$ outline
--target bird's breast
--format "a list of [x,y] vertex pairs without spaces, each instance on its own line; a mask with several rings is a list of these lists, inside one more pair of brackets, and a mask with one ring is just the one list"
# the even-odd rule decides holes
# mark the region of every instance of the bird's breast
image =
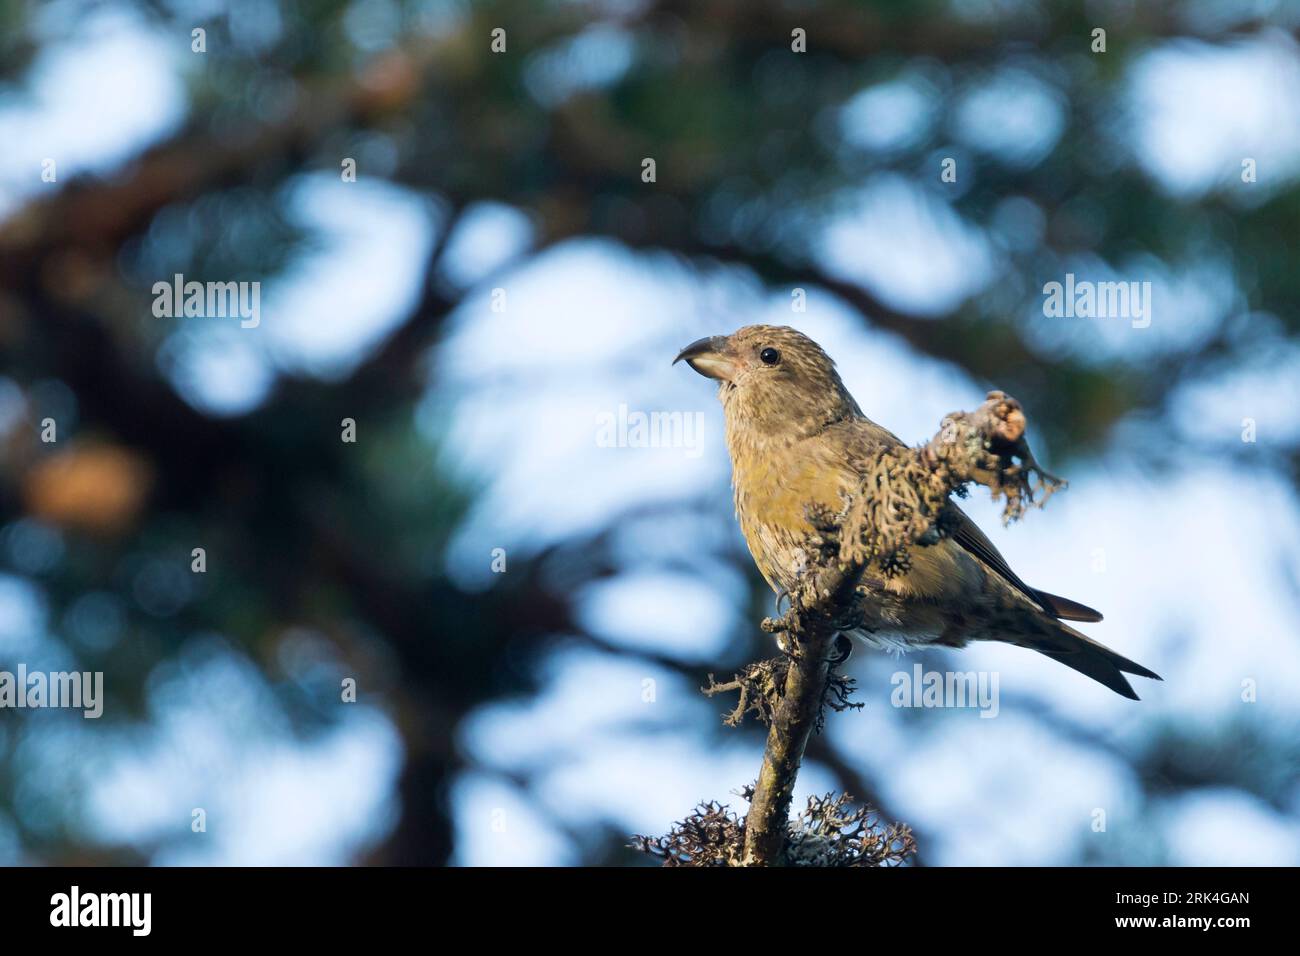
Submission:
[[[779,448],[736,445],[732,447],[733,479],[737,517],[753,558],[763,576],[775,590],[793,590],[801,573],[817,559],[814,542],[816,531],[809,519],[810,508],[821,507],[833,514],[841,511],[848,499],[859,492],[860,476],[851,468],[851,456],[836,444],[814,439]],[[912,609],[904,616],[915,617],[917,604],[939,606],[968,598],[981,590],[985,576],[977,561],[951,540],[944,540],[932,546],[911,548],[909,570],[872,585]],[[918,620],[906,622],[922,630],[930,630]]]
[[845,494],[853,488],[853,478],[836,462],[829,460],[805,444],[783,449],[750,449],[733,450],[733,480],[737,517],[751,553],[761,573],[774,589],[792,589],[798,575],[811,562],[810,546],[815,530],[808,519],[809,509],[817,505],[836,513],[843,507]]

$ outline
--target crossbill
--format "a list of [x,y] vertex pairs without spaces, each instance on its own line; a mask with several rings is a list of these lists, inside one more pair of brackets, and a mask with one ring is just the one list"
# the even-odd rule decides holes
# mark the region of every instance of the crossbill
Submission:
[[[677,355],[700,374],[718,380],[739,525],[757,567],[774,591],[793,593],[800,576],[816,561],[810,512],[816,509],[837,513],[859,489],[863,464],[884,449],[904,447],[899,437],[867,418],[844,386],[831,359],[815,342],[793,328],[758,325],[695,341]],[[973,641],[999,641],[1035,650],[1092,678],[1124,697],[1138,699],[1124,673],[1160,680],[1157,674],[1097,643],[1064,622],[1099,622],[1103,615],[1085,605],[1030,587],[1016,575],[984,533],[954,503],[951,532],[932,544],[911,549],[909,566],[886,576],[867,569],[857,587],[858,600],[841,621],[845,633],[876,649],[899,650],[929,646],[961,648]]]

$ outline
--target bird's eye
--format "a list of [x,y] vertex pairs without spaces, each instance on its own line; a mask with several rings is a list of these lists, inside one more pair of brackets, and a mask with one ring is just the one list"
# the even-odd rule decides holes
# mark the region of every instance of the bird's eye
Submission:
[[769,347],[763,349],[760,353],[760,358],[763,363],[770,366],[777,364],[780,360],[780,353],[774,348]]

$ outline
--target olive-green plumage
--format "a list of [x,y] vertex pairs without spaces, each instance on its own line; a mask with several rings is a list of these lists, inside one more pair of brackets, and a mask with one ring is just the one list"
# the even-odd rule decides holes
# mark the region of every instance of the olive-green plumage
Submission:
[[[832,361],[817,344],[793,328],[749,325],[730,335],[699,340],[679,353],[698,373],[718,379],[732,466],[737,518],[759,571],[776,592],[791,590],[811,559],[809,507],[817,504],[837,513],[857,490],[866,460],[883,447],[902,446],[898,437],[866,418],[844,386]],[[1122,672],[1160,679],[1155,674],[1084,636],[1061,620],[1098,621],[1102,615],[1083,605],[1030,588],[1014,574],[989,540],[960,510],[956,533],[930,546],[912,548],[910,568],[895,576],[866,575],[860,585],[856,627],[848,632],[875,647],[901,649],[932,644],[960,647],[973,640],[1001,641],[1032,648],[1089,676],[1126,697],[1137,698]]]

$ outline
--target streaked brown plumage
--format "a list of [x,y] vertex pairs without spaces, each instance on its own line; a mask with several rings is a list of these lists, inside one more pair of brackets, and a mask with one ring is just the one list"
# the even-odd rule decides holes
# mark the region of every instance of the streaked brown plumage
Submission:
[[[814,341],[790,327],[748,326],[730,335],[698,340],[678,354],[698,372],[718,380],[733,471],[736,513],[753,558],[767,582],[778,592],[791,590],[810,560],[808,506],[820,505],[836,513],[856,490],[866,461],[883,446],[902,446],[897,436],[866,418],[844,386],[832,361]],[[848,632],[874,647],[901,649],[934,644],[959,648],[974,640],[1000,641],[1031,648],[1073,668],[1128,698],[1138,699],[1123,673],[1159,679],[1157,675],[1079,633],[1063,621],[1100,621],[1102,615],[1084,605],[1031,588],[1017,577],[989,540],[961,510],[956,533],[932,546],[912,548],[910,569],[896,577],[866,576],[858,590],[862,601],[857,626]]]

